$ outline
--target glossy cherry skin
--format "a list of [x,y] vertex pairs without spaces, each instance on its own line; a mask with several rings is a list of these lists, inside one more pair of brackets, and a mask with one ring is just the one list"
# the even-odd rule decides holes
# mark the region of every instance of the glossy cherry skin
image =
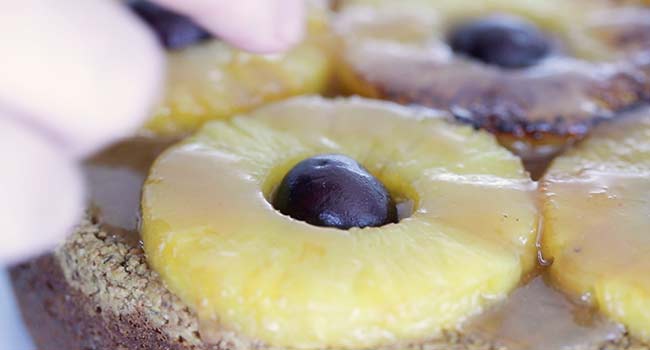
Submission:
[[276,192],[273,203],[274,207],[282,213],[296,219],[318,226],[346,229],[354,227],[376,227],[397,222],[397,212],[395,204],[385,186],[356,161],[346,156],[330,154],[312,157],[299,162],[285,176]]
[[551,46],[547,36],[531,23],[515,17],[503,15],[494,15],[458,25],[452,30],[448,38],[449,44],[455,53],[479,60],[485,63],[509,69],[530,67],[536,64],[549,54]]
[[208,39],[212,37],[210,33],[205,30],[188,17],[182,15],[169,10],[148,1],[140,0],[133,0],[128,3],[132,10],[150,26],[157,36],[164,47],[173,50],[182,49]]

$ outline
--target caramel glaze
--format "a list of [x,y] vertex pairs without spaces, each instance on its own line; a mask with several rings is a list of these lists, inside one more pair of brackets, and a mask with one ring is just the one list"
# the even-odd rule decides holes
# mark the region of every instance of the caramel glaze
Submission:
[[508,349],[517,350],[580,349],[591,348],[623,337],[623,328],[608,320],[586,305],[571,301],[559,292],[551,288],[544,279],[543,275],[538,275],[513,292],[506,301],[495,307],[472,319],[463,326],[464,331],[474,334],[480,339]]
[[[364,9],[343,10],[335,25],[339,32],[342,55],[339,78],[342,89],[345,93],[392,101],[406,105],[414,105],[450,111],[456,120],[493,133],[508,148],[526,160],[530,147],[541,146],[564,147],[587,136],[592,128],[601,122],[615,118],[621,113],[650,101],[650,13],[647,8],[620,7],[596,12],[589,20],[590,35],[605,48],[605,55],[590,57],[569,50],[570,41],[559,40],[557,49],[545,60],[534,67],[511,71],[499,69],[458,58],[450,52],[447,43],[431,33],[437,33],[446,27],[445,18],[406,11],[379,11]],[[640,5],[646,0],[611,0],[621,4]],[[511,146],[513,141],[530,145],[525,149]]]
[[97,221],[105,230],[111,234],[120,236],[135,247],[141,244],[138,230],[139,224],[140,202],[141,189],[150,167],[158,155],[174,141],[172,140],[156,140],[144,137],[137,137],[117,144],[88,160],[84,166],[84,170],[89,191],[89,205],[93,219]]
[[[477,129],[484,129],[495,135],[501,144],[523,159],[528,169],[536,180],[540,178],[550,161],[564,149],[585,138],[594,127],[627,111],[633,110],[650,102],[650,59],[646,62],[640,62],[637,70],[648,76],[642,78],[621,74],[589,90],[592,97],[605,107],[606,112],[594,115],[544,116],[532,119],[527,116],[530,112],[526,106],[518,104],[531,99],[536,94],[526,87],[516,90],[521,96],[514,98],[506,92],[515,88],[496,85],[487,92],[482,90],[477,92],[468,87],[469,92],[462,91],[451,97],[443,98],[444,94],[433,89],[413,92],[403,91],[401,86],[395,87],[380,84],[360,73],[350,73],[361,85],[366,87],[366,91],[356,93],[366,97],[388,100],[407,105],[416,105],[435,109],[448,110],[456,121],[471,125]],[[541,147],[550,148],[552,156],[541,162],[539,155],[530,153]],[[458,102],[462,107],[449,108]],[[549,90],[553,87],[545,87],[538,90]],[[516,143],[526,145],[520,148]],[[393,77],[387,80],[398,79]]]
[[[587,305],[573,301],[547,285],[545,281],[545,268],[540,266],[536,271],[525,279],[520,288],[514,291],[507,299],[477,316],[472,317],[460,327],[460,333],[469,337],[488,342],[509,350],[531,350],[577,348],[586,348],[593,345],[611,343],[623,337],[623,329],[618,325],[607,320]],[[135,246],[139,246],[141,242],[138,232],[141,188],[151,164],[160,153],[174,141],[170,140],[160,141],[142,137],[128,140],[115,145],[87,161],[85,168],[90,191],[90,202],[94,218],[108,232]],[[538,165],[545,168],[547,161],[540,160]]]

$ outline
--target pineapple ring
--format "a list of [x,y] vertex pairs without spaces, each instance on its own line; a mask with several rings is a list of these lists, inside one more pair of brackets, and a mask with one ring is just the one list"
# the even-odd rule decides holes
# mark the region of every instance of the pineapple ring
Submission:
[[[503,0],[481,1],[439,0],[408,0],[399,2],[380,0],[347,0],[335,24],[343,49],[340,79],[346,91],[368,97],[387,99],[406,104],[416,104],[450,110],[458,119],[497,134],[503,144],[524,157],[554,153],[568,142],[584,137],[597,120],[612,117],[619,111],[650,98],[650,9],[616,4],[608,0]],[[506,70],[453,54],[445,39],[446,33],[458,23],[479,16],[494,13],[512,13],[536,24],[556,39],[558,51],[535,66],[523,69]]]
[[542,243],[544,255],[554,260],[550,270],[552,280],[563,289],[578,297],[590,300],[612,318],[626,325],[631,333],[645,341],[650,341],[650,281],[647,277],[650,272],[650,260],[647,255],[650,250],[650,108],[619,119],[614,125],[606,124],[596,129],[591,137],[577,147],[555,161],[542,183],[544,227]]
[[189,133],[195,130],[208,120],[228,118],[236,114],[248,111],[265,103],[297,95],[323,92],[328,87],[331,73],[331,37],[326,10],[316,8],[315,4],[311,9],[306,40],[286,53],[274,55],[261,55],[248,53],[237,49],[219,40],[213,40],[178,51],[168,52],[168,77],[165,97],[146,124],[142,133],[173,137]]
[[[229,122],[217,121],[206,124],[199,133],[164,153],[153,166],[143,191],[143,240],[150,264],[171,290],[197,311],[202,320],[217,320],[221,327],[270,346],[307,349],[355,349],[429,339],[505,296],[536,263],[535,239],[537,230],[536,188],[515,156],[497,145],[492,136],[465,126],[450,125],[439,112],[417,111],[389,103],[359,99],[327,100],[315,97],[294,99],[262,108],[246,117],[237,117]],[[384,183],[395,198],[414,201],[414,213],[398,223],[374,228],[342,230],[313,226],[281,214],[270,205],[273,190],[291,167],[304,158],[323,153],[344,153],[360,162]]]

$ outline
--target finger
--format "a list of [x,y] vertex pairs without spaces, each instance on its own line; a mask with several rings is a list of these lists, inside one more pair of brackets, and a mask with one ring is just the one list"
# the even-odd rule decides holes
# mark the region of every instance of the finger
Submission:
[[133,15],[116,1],[96,0],[22,0],[4,2],[0,17],[0,58],[0,104],[26,117],[32,122],[49,130],[59,144],[74,155],[85,156],[113,140],[129,134],[144,121],[162,86],[164,62],[163,55],[152,33]]
[[41,135],[7,117],[6,114],[0,114],[0,163],[3,164],[0,173],[0,228],[0,265],[12,263],[43,252],[59,243],[78,221],[83,207],[83,190],[81,173],[75,162],[67,157]]
[[251,52],[264,53],[278,52],[286,50],[300,41],[304,33],[304,0],[241,0],[237,1],[227,0],[155,0],[160,4],[192,17],[201,25],[224,40],[229,42],[236,46]]

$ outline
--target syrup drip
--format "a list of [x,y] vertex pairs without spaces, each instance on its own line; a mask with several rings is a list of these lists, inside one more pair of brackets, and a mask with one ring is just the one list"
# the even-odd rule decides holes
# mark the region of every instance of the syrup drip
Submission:
[[551,266],[553,262],[553,258],[548,258],[544,256],[542,249],[542,235],[544,231],[544,220],[540,217],[538,225],[538,232],[535,244],[537,251],[537,260],[539,265],[543,268]]
[[530,174],[532,179],[536,181],[540,179],[544,174],[549,167],[554,158],[557,156],[557,153],[554,154],[537,156],[535,157],[524,157],[522,161],[524,167]]
[[[620,338],[624,332],[621,327],[602,316],[585,304],[574,302],[546,284],[543,277],[544,271],[540,268],[530,280],[512,293],[505,301],[489,309],[465,323],[460,330],[467,335],[495,343],[507,350],[535,350],[584,348],[589,345],[598,344]],[[123,239],[135,247],[141,244],[138,232],[141,188],[153,161],[172,141],[162,141],[143,138],[134,138],[120,143],[88,160],[84,166],[90,191],[90,201],[94,216],[106,231]],[[201,321],[201,336],[204,342],[211,343],[220,338],[218,321]],[[403,212],[408,212],[410,203],[404,203]],[[540,263],[546,261],[541,255]]]
[[624,330],[618,325],[608,320],[586,305],[575,303],[559,292],[547,285],[542,276],[537,276],[527,284],[514,291],[506,301],[471,320],[464,326],[463,330],[471,334],[475,334],[482,339],[493,342],[509,350],[549,350],[580,349],[621,338]]
[[142,137],[128,140],[115,145],[90,159],[86,163],[84,168],[89,191],[89,199],[92,215],[106,232],[119,237],[134,246],[140,246],[140,237],[138,233],[141,189],[150,167],[155,159],[171,142],[155,140]]

